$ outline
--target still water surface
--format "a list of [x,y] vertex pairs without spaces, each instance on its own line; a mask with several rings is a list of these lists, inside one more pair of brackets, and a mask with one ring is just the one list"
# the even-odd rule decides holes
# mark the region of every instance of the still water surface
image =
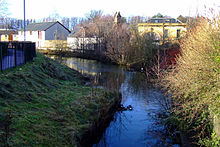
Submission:
[[[173,146],[174,143],[168,136],[165,128],[162,124],[158,123],[158,117],[163,109],[164,97],[160,91],[149,84],[145,79],[146,79],[143,73],[137,72],[131,72],[127,71],[120,67],[115,65],[111,65],[103,64],[99,62],[93,60],[89,60],[76,58],[64,58],[55,60],[61,61],[70,67],[78,71],[83,74],[89,75],[94,77],[93,85],[97,87],[113,90],[119,90],[122,94],[122,104],[125,106],[132,105],[133,109],[132,111],[126,110],[128,111],[116,112],[114,118],[106,129],[100,141],[93,144],[93,147],[154,147]],[[180,145],[174,145],[175,147]]]

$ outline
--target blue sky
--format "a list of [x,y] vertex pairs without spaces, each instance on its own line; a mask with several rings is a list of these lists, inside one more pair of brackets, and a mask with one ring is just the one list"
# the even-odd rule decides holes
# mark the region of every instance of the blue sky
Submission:
[[[26,18],[33,18],[38,19],[46,17],[50,15],[55,12],[59,14],[60,16],[65,17],[84,17],[86,13],[88,13],[92,10],[103,10],[104,14],[113,14],[117,11],[120,11],[122,15],[126,17],[139,15],[142,16],[152,16],[160,12],[161,14],[170,16],[175,18],[179,16],[180,14],[186,16],[195,16],[198,11],[200,14],[204,13],[205,6],[209,8],[211,7],[218,11],[220,4],[220,0],[26,0]],[[10,16],[16,18],[23,18],[23,0],[6,0],[8,4],[8,8]]]

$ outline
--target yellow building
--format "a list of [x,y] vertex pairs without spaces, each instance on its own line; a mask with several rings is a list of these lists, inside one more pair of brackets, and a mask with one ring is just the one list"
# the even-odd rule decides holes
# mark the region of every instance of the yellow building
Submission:
[[0,41],[14,41],[16,37],[14,36],[16,36],[16,32],[14,30],[4,29],[0,29]]
[[172,18],[164,19],[166,18],[156,18],[148,20],[148,22],[144,23],[139,23],[138,26],[138,30],[141,34],[147,36],[145,37],[150,37],[161,44],[165,43],[166,42],[176,42],[180,39],[185,36],[186,32],[186,23],[182,23],[182,22],[176,19]]

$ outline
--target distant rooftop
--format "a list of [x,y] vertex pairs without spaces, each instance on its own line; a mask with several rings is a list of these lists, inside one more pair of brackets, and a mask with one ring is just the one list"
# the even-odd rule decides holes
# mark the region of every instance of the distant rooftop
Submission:
[[26,26],[26,31],[45,31],[57,23],[64,27],[64,28],[70,32],[71,32],[71,31],[58,21],[53,21],[55,22],[46,22],[36,23],[32,23]]
[[57,22],[44,22],[40,23],[33,23],[26,26],[26,31],[45,31],[46,30],[56,23]]
[[5,34],[3,35],[9,34],[7,35],[11,34],[15,34],[17,33],[13,30],[11,29],[0,29],[0,35]]
[[149,23],[183,23],[177,19],[173,18],[153,18],[151,19],[150,19],[146,22]]

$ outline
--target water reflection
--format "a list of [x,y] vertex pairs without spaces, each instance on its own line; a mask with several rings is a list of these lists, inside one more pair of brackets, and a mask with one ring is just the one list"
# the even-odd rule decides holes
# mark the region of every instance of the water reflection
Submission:
[[73,58],[57,57],[53,56],[52,58],[58,61],[62,62],[71,68],[75,70],[76,70],[82,74],[87,75],[93,76],[94,78],[92,85],[95,86],[101,86],[109,90],[114,90],[119,91],[119,90],[121,86],[124,81],[125,77],[125,72],[122,68],[118,68],[118,66],[112,65],[101,64],[101,63],[94,60],[89,60],[77,58]]
[[105,131],[100,141],[92,146],[97,147],[124,147],[122,146],[131,147],[142,146],[146,147],[159,146],[171,146],[173,142],[166,134],[166,130],[163,125],[157,123],[157,118],[163,108],[161,104],[163,103],[164,99],[163,95],[156,89],[151,86],[146,80],[145,76],[141,73],[135,72],[128,72],[117,66],[111,65],[102,64],[96,61],[74,58],[62,58],[61,60],[70,67],[78,71],[83,74],[94,76],[93,86],[100,86],[112,90],[119,90],[122,94],[122,103],[124,106],[133,105],[133,111],[127,111],[117,112],[114,116],[113,120]]
[[[155,146],[167,146],[171,145],[165,142],[164,143],[164,138],[160,135],[166,133],[165,128],[161,125],[156,123],[154,119],[161,110],[161,106],[155,98],[159,99],[163,97],[162,94],[155,89],[150,86],[144,85],[148,83],[143,79],[143,75],[138,73],[126,73],[126,78],[124,82],[121,87],[120,91],[122,92],[123,104],[126,105],[132,105],[135,109],[132,111],[128,111],[118,112],[115,116],[115,121],[111,122],[110,126],[106,130],[105,135],[104,133],[102,140],[98,144],[94,145],[98,147],[107,146],[146,146],[150,147]],[[170,140],[166,138],[168,140],[171,142]]]

